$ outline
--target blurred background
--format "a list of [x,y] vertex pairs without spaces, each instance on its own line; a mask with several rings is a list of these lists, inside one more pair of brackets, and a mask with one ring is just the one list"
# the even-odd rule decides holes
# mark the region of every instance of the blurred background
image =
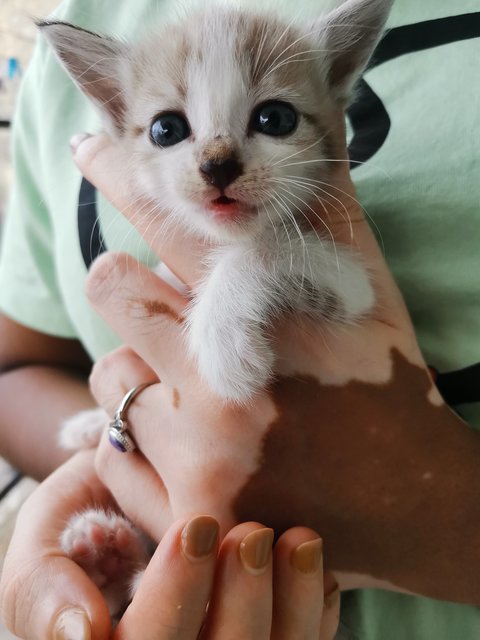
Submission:
[[8,124],[12,117],[17,90],[22,74],[26,67],[34,45],[36,34],[32,19],[46,16],[58,4],[60,0],[0,0],[0,216],[4,215],[9,183],[11,178],[9,159],[9,129]]
[[[0,225],[5,212],[11,178],[10,151],[10,123],[13,115],[16,96],[21,78],[32,52],[36,36],[32,18],[46,17],[54,7],[59,4],[59,0],[0,0]],[[0,459],[0,570],[19,506],[36,485],[32,480],[22,477],[5,462]],[[0,640],[10,640],[14,637],[6,631],[0,622]]]

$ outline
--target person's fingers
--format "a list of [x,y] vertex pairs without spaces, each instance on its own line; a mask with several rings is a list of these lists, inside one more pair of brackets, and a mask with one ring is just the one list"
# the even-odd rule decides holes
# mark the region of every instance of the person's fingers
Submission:
[[[130,402],[124,416],[129,432],[133,437],[138,448],[146,455],[153,452],[153,458],[158,460],[156,443],[166,440],[171,424],[171,411],[176,411],[181,401],[179,390],[172,388],[165,382],[158,380],[154,371],[129,347],[123,346],[100,359],[94,366],[90,379],[91,391],[98,403],[113,419],[126,393],[143,384],[150,385],[137,393]],[[156,428],[152,429],[152,422],[156,423]]]
[[340,614],[340,605],[341,601],[340,594],[340,589],[334,580],[331,584],[331,589],[329,593],[325,590],[322,620],[319,640],[334,640],[339,626]]
[[141,233],[152,248],[169,266],[172,271],[184,282],[192,284],[200,278],[201,256],[205,250],[202,244],[186,238],[178,230],[164,234],[160,233],[165,217],[160,214],[158,206],[134,191],[136,185],[132,185],[130,166],[131,162],[120,146],[115,144],[105,133],[93,136],[81,134],[73,140],[72,149],[75,162],[83,175],[103,193],[112,203],[136,228]]
[[279,538],[274,551],[274,598],[272,636],[275,640],[319,640],[324,594],[322,540],[315,532],[304,528],[296,528],[288,531]]
[[132,638],[140,638],[144,640],[197,640],[203,622],[213,583],[219,536],[219,526],[216,520],[209,516],[197,516],[188,521],[179,522],[172,526],[160,543],[141,580],[132,602],[122,618],[114,634],[114,640],[126,640]]
[[[139,355],[128,346],[124,345],[99,359],[93,366],[89,379],[89,384],[92,394],[99,405],[112,417],[118,408],[125,394],[133,388],[143,384],[160,382],[156,373]],[[138,396],[135,401],[139,400]]]
[[[166,489],[158,473],[141,452],[150,450],[151,442],[145,443],[138,436],[134,427],[136,420],[131,418],[133,412],[145,403],[145,395],[152,391],[158,396],[162,386],[155,372],[130,347],[124,346],[101,358],[94,366],[90,378],[90,387],[96,400],[112,419],[118,409],[125,394],[136,386],[151,382],[152,386],[142,390],[133,400],[129,407],[125,418],[129,434],[133,439],[138,448],[135,452],[127,454],[120,453],[112,446],[106,429],[96,450],[95,465],[99,477],[113,494],[121,510],[154,540],[160,540],[172,520],[172,516]],[[159,448],[158,438],[159,434],[155,430],[155,452]],[[157,414],[162,408],[157,400],[154,404]],[[150,427],[151,421],[148,417],[151,413],[146,415],[146,424]],[[143,500],[137,499],[140,494]],[[142,436],[144,431],[138,430]]]
[[[138,526],[154,540],[159,541],[172,521],[172,514],[168,494],[163,482],[157,471],[140,451],[123,454],[114,449],[109,441],[107,432],[102,437],[97,450],[95,463],[98,476],[109,488],[121,510]],[[130,481],[125,482],[127,476]]]
[[61,548],[60,537],[66,523],[71,515],[93,505],[112,507],[112,501],[106,490],[95,476],[92,452],[82,452],[71,459],[50,476],[25,502],[18,516],[16,526],[3,568],[0,587],[0,610],[7,627],[17,636],[29,640],[45,640],[53,638],[60,640],[107,640],[110,636],[110,618],[106,603],[97,588],[78,565],[67,557]]
[[204,630],[201,636],[202,640],[222,640],[226,637],[256,640],[266,640],[270,638],[272,610],[272,553],[273,531],[257,523],[244,523],[232,529],[226,536],[221,546],[215,581]]
[[[133,399],[126,413],[126,419],[128,431],[138,448],[135,452],[126,454],[120,453],[110,444],[107,429],[103,435],[96,452],[95,464],[98,475],[114,496],[121,510],[129,515],[130,519],[155,540],[159,541],[172,520],[172,515],[166,490],[157,470],[153,467],[142,452],[146,452],[158,462],[159,455],[162,451],[164,436],[159,429],[151,430],[152,414],[146,407],[156,406],[154,420],[161,426],[170,422],[160,415],[169,402],[175,403],[175,395],[168,390],[168,398],[163,397],[164,389],[169,389],[165,383],[159,382],[155,372],[129,347],[123,346],[99,360],[94,367],[89,381],[92,393],[98,402],[112,418],[118,409],[124,395],[131,389],[145,383],[158,381],[142,391]],[[129,483],[125,483],[125,477],[130,477]],[[138,500],[138,495],[142,495],[142,501]],[[144,428],[135,427],[142,424]]]
[[[167,380],[173,385],[184,377],[184,373],[193,366],[186,353],[184,342],[184,317],[186,299],[147,268],[125,254],[106,253],[94,262],[87,279],[87,295],[91,304],[115,332],[151,366],[162,380]],[[173,379],[168,380],[167,371],[170,368]],[[175,367],[168,367],[174,361]]]

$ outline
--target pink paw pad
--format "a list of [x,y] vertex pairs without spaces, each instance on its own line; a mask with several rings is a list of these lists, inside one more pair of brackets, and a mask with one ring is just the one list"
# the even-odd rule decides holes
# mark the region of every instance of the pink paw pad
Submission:
[[122,516],[115,514],[108,514],[102,511],[91,510],[75,516],[71,519],[61,537],[61,544],[63,549],[73,560],[78,563],[99,587],[103,587],[110,583],[115,582],[127,583],[138,569],[144,566],[146,561],[146,549],[140,533]]

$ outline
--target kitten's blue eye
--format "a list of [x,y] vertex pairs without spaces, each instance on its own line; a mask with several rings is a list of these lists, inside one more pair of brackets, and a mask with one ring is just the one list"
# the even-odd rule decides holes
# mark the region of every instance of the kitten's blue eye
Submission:
[[260,105],[254,112],[250,124],[250,129],[271,136],[285,136],[292,132],[296,127],[298,118],[297,113],[293,106],[288,103],[279,101],[272,101]]
[[189,125],[186,119],[180,114],[171,112],[167,112],[156,117],[150,128],[150,138],[154,144],[163,147],[172,146],[189,137],[191,133]]

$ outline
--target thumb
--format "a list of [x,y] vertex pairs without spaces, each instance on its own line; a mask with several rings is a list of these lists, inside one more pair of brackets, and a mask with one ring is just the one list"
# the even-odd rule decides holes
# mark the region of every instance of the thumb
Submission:
[[78,565],[63,553],[59,541],[66,522],[72,514],[94,505],[111,505],[110,497],[96,476],[93,463],[93,451],[78,453],[55,472],[29,497],[20,510],[8,552],[5,559],[0,584],[0,614],[6,625],[16,636],[29,640],[107,640],[110,636],[111,626],[107,605],[98,589]]
[[25,564],[12,576],[8,564],[13,562],[18,568],[19,562],[15,553],[6,558],[5,574],[0,591],[1,611],[7,627],[16,636],[29,640],[108,640],[111,631],[110,618],[106,604],[100,592],[78,565],[66,557],[39,557]]
[[135,227],[149,245],[169,267],[181,281],[191,285],[200,278],[201,256],[205,251],[201,243],[196,244],[191,238],[186,238],[179,229],[168,227],[168,233],[164,233],[166,216],[159,209],[157,204],[149,200],[136,190],[136,185],[132,182],[131,159],[127,157],[121,146],[116,144],[107,134],[103,133],[93,136],[83,133],[73,137],[70,142],[74,160],[81,172]]

